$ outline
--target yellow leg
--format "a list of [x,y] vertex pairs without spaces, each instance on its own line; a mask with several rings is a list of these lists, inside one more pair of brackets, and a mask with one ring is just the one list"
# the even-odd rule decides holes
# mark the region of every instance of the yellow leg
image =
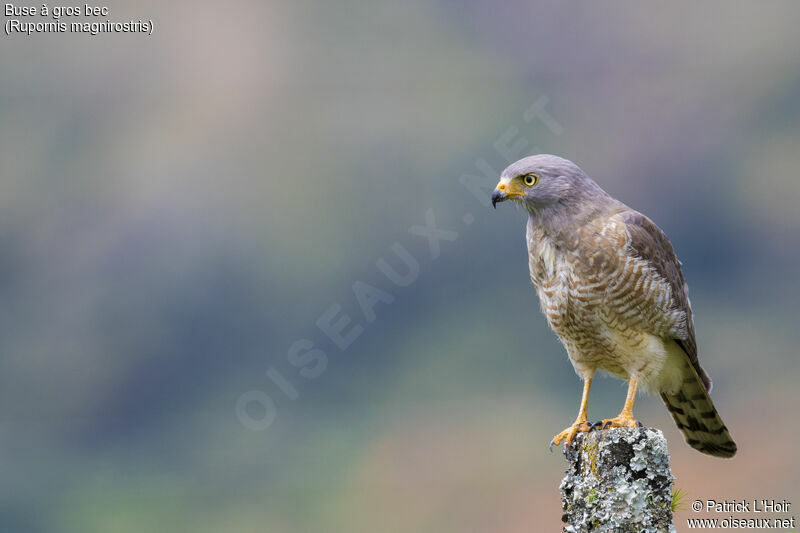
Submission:
[[553,438],[550,445],[551,449],[553,445],[560,445],[563,440],[567,447],[572,441],[578,432],[589,432],[592,428],[587,419],[588,409],[588,401],[591,384],[593,378],[584,379],[583,392],[579,412],[574,424],[561,432]]
[[633,417],[633,408],[638,387],[638,379],[634,376],[630,376],[629,385],[625,403],[621,412],[617,417],[610,419],[606,419],[602,421],[601,428],[604,429],[608,427],[638,427],[642,425]]

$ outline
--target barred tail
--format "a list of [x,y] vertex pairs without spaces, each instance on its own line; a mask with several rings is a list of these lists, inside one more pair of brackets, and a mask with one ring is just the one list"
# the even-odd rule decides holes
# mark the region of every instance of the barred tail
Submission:
[[661,392],[661,396],[673,419],[683,434],[688,444],[699,451],[713,456],[729,458],[735,455],[737,447],[720,417],[700,377],[694,367],[687,360],[682,372],[683,382],[677,393],[673,394]]

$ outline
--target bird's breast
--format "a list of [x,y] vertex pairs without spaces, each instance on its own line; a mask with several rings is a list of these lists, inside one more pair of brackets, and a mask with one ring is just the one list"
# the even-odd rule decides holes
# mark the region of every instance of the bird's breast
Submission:
[[582,342],[587,339],[587,335],[597,329],[597,317],[596,308],[602,301],[605,284],[584,274],[580,257],[558,246],[547,238],[529,239],[529,262],[531,278],[539,297],[542,310],[550,326],[562,340],[570,342]]

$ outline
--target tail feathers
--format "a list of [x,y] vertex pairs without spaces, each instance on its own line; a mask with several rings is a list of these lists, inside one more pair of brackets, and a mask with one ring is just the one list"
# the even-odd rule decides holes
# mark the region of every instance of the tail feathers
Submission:
[[729,458],[735,455],[737,447],[713,404],[704,384],[697,372],[687,360],[682,373],[683,377],[682,385],[676,394],[662,392],[661,396],[671,415],[676,424],[683,434],[688,444],[699,451],[713,456]]

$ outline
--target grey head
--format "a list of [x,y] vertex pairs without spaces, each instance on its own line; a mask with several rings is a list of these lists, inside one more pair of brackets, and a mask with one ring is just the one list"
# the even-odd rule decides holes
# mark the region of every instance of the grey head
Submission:
[[575,164],[569,160],[553,155],[541,154],[523,158],[509,166],[502,172],[500,180],[493,192],[491,199],[493,206],[509,199],[521,205],[533,216],[549,214],[564,214],[582,211],[614,201],[605,192]]

